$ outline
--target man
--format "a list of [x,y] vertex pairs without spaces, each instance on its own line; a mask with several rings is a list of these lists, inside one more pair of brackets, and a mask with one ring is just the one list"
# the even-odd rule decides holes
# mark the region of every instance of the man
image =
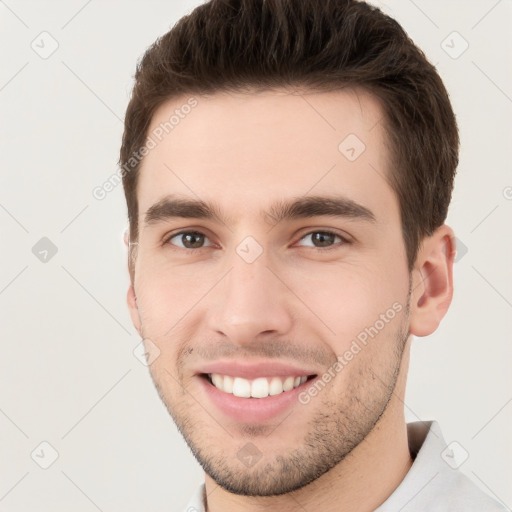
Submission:
[[133,323],[145,342],[152,378],[164,404],[205,472],[205,480],[189,504],[187,511],[257,510],[416,511],[505,510],[442,459],[446,446],[437,422],[405,424],[403,402],[412,336],[426,336],[435,331],[450,305],[453,289],[454,233],[445,223],[458,159],[458,130],[447,94],[438,74],[395,21],[367,3],[344,0],[213,0],[196,8],[148,50],[137,67],[135,87],[127,111],[120,158],[129,217],[129,308]]

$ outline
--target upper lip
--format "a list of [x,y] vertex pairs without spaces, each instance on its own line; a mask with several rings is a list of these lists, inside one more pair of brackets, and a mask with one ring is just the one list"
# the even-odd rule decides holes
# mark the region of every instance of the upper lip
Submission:
[[281,377],[295,376],[293,377],[316,375],[316,371],[309,368],[292,365],[274,361],[269,361],[249,362],[246,360],[232,360],[230,361],[219,361],[201,365],[196,372],[198,374],[215,374],[228,375],[234,377],[241,377],[249,380],[264,377],[283,376]]

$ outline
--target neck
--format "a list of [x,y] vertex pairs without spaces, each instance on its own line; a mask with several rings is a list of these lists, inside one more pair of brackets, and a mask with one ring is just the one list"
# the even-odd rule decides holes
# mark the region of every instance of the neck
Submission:
[[412,460],[409,450],[403,404],[410,343],[408,342],[404,352],[400,372],[394,392],[386,410],[370,434],[340,463],[315,481],[300,489],[284,495],[268,497],[251,497],[232,494],[217,485],[209,476],[205,474],[205,484],[207,500],[206,512],[218,512],[223,510],[251,512],[270,511],[290,512],[300,510],[321,510],[325,512],[372,512],[389,497],[402,481],[412,465]]

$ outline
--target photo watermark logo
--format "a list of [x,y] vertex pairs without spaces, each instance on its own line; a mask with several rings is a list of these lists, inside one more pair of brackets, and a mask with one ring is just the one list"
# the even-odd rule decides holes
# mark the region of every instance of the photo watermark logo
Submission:
[[92,194],[94,198],[101,201],[122,182],[122,178],[135,169],[139,165],[143,158],[149,154],[178,124],[198,105],[198,101],[195,97],[191,97],[187,101],[174,111],[167,121],[161,123],[153,129],[146,139],[145,144],[138,149],[138,151],[134,151],[126,163],[107,179],[102,185],[94,187]]
[[349,348],[341,355],[337,356],[337,360],[323,374],[320,379],[316,379],[315,382],[299,394],[298,399],[301,404],[305,405],[309,403],[313,397],[317,396],[333,378],[345,368],[362,350],[368,344],[369,340],[375,338],[396,315],[402,311],[403,307],[399,302],[395,302],[392,306],[385,311],[385,313],[380,314],[378,319],[370,326],[365,328],[353,339]]

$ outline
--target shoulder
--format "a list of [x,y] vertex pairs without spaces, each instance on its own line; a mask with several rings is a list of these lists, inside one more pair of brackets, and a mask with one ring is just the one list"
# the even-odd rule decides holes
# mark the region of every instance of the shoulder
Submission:
[[455,512],[474,512],[478,511],[495,512],[506,512],[508,509],[485,493],[468,477],[459,470],[450,470],[449,471],[438,473],[433,482],[433,492],[428,493],[428,502],[425,509],[434,512],[442,512],[446,511]]
[[509,510],[482,490],[466,475],[459,468],[451,463],[453,452],[446,443],[436,421],[408,423],[408,430],[409,450],[414,459],[412,466],[402,482],[388,499],[375,512],[395,512],[399,510],[403,512],[504,512]]

